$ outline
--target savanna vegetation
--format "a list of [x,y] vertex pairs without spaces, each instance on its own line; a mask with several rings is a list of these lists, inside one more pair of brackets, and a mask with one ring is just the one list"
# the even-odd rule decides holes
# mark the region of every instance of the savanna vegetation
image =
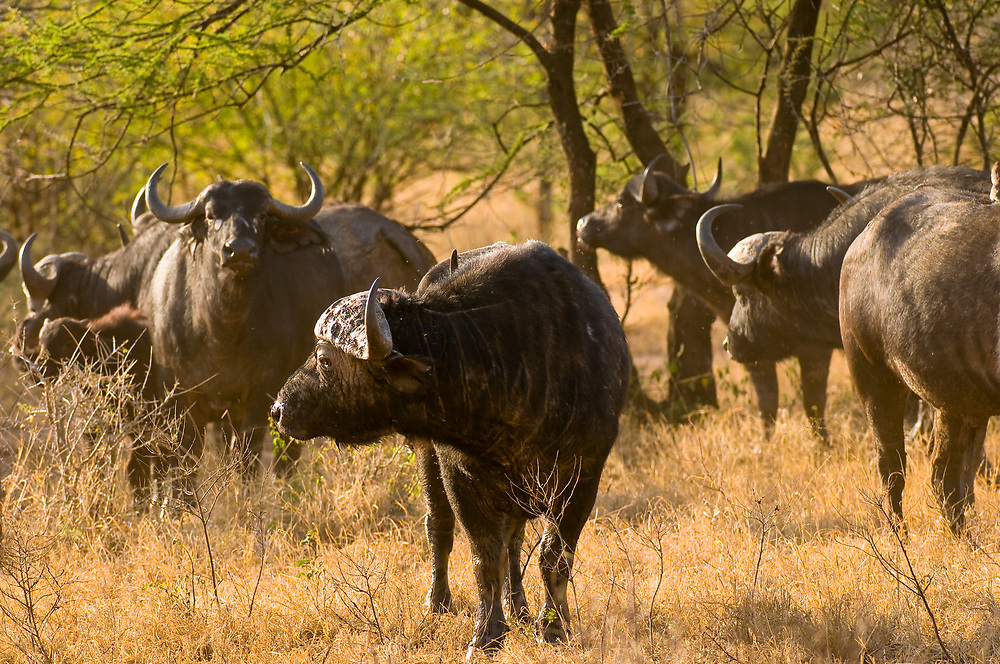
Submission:
[[[170,160],[171,195],[185,200],[216,176],[254,178],[289,200],[305,196],[299,160],[318,170],[331,198],[368,203],[412,227],[439,256],[495,241],[539,237],[564,248],[605,283],[624,321],[645,394],[667,400],[679,369],[663,359],[671,284],[647,267],[580,251],[572,240],[575,219],[607,198],[656,154],[693,189],[704,186],[722,155],[729,192],[788,177],[850,181],[926,163],[991,164],[999,121],[992,99],[1000,80],[999,11],[993,3],[686,0],[499,2],[310,1],[146,2],[96,0],[58,5],[31,1],[8,6],[0,18],[0,223],[20,240],[37,231],[36,252],[112,249],[135,193],[158,164]],[[350,451],[316,440],[291,476],[243,482],[219,445],[211,446],[199,470],[195,504],[136,514],[124,478],[124,453],[148,417],[169,440],[170,420],[130,404],[124,381],[76,368],[43,385],[20,375],[6,352],[2,360],[3,529],[0,541],[0,662],[450,661],[462,657],[472,627],[475,591],[468,548],[460,538],[451,562],[456,614],[433,617],[422,606],[429,572],[421,498],[411,456],[400,439]],[[724,359],[715,326],[718,408],[675,422],[635,408],[627,414],[573,569],[573,642],[557,649],[537,644],[530,629],[514,630],[496,661],[992,661],[1000,651],[997,487],[984,477],[968,538],[952,537],[930,492],[925,440],[913,438],[905,503],[910,536],[902,540],[886,525],[865,421],[839,356],[831,379],[829,448],[813,440],[793,391],[797,378],[790,364],[783,378],[782,420],[771,440],[761,440],[744,371]],[[5,341],[25,306],[14,274],[2,284]],[[524,550],[529,598],[537,609],[541,588],[530,533]],[[986,453],[997,459],[997,435],[990,431]]]

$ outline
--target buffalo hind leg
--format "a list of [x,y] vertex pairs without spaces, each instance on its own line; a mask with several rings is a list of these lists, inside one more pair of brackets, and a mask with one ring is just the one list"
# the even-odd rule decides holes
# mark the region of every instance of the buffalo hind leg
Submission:
[[934,433],[934,448],[932,456],[932,483],[945,517],[955,535],[959,535],[965,530],[965,514],[974,506],[974,479],[984,459],[984,441],[988,418],[970,418],[943,410],[938,412]]
[[525,527],[528,519],[523,519],[515,529],[508,545],[507,555],[508,559],[508,572],[506,577],[504,594],[506,614],[510,620],[525,624],[530,623],[532,618],[523,585],[523,573],[520,563],[520,555],[523,543]]
[[567,501],[560,505],[553,506],[553,514],[558,517],[548,519],[540,547],[539,562],[545,594],[545,600],[539,615],[540,640],[550,643],[565,642],[570,638],[570,613],[568,599],[568,588],[576,548],[580,535],[596,499],[600,476],[592,479],[578,481]]
[[452,598],[448,578],[448,563],[454,540],[455,514],[448,500],[441,474],[439,462],[432,444],[428,440],[411,438],[408,442],[414,452],[417,464],[418,475],[428,511],[425,526],[432,558],[431,584],[425,603],[433,613],[446,613],[452,610]]
[[832,350],[827,348],[818,348],[798,353],[801,377],[801,389],[805,411],[813,434],[823,442],[829,444],[830,440],[829,433],[825,421],[825,411],[827,395],[827,386]]
[[768,439],[773,434],[778,408],[778,384],[775,364],[771,362],[757,362],[745,365],[756,393],[759,415],[763,424],[764,439]]

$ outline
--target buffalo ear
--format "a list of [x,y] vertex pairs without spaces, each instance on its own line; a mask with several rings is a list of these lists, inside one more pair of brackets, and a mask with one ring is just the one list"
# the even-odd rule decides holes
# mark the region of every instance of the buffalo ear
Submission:
[[417,393],[428,386],[433,374],[433,366],[430,359],[414,356],[407,356],[395,352],[382,362],[381,370],[383,379],[397,391],[409,394]]
[[308,224],[294,224],[286,222],[272,222],[267,224],[267,243],[276,253],[286,253],[303,246],[323,244],[324,240],[323,235],[315,228]]
[[771,241],[762,250],[758,262],[758,269],[764,277],[774,279],[779,279],[783,276],[783,272],[780,257],[783,250],[783,243]]

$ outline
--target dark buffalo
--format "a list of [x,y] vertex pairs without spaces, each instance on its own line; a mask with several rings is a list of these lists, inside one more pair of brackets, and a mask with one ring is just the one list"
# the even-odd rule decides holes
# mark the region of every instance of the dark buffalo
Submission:
[[155,224],[138,233],[128,245],[97,259],[76,252],[48,255],[34,265],[30,254],[36,235],[29,236],[20,250],[20,266],[24,291],[27,298],[28,311],[26,317],[19,323],[12,351],[22,364],[28,365],[37,354],[39,332],[46,319],[69,317],[81,319],[98,318],[117,306],[126,303],[136,306],[141,287],[148,282],[160,258],[176,237],[177,229],[161,224]]
[[[624,405],[629,369],[627,346],[616,314],[603,292],[574,266],[540,242],[512,246],[500,243],[482,252],[459,255],[455,269],[441,266],[413,293],[372,289],[335,302],[317,322],[315,351],[287,381],[273,407],[272,417],[281,432],[299,438],[330,436],[343,445],[365,444],[393,431],[433,442],[448,503],[469,536],[481,598],[471,648],[498,649],[507,630],[502,604],[502,590],[515,543],[528,519],[540,516],[548,521],[539,554],[546,599],[539,619],[544,640],[554,641],[568,638],[569,610],[566,593],[576,543],[596,496],[604,463],[617,435],[619,414]],[[433,592],[447,592],[447,580],[439,578],[441,554],[436,550]],[[523,596],[509,609],[520,614]]]
[[43,376],[50,377],[56,375],[61,367],[72,360],[98,367],[102,372],[112,374],[125,370],[137,384],[145,384],[150,364],[151,348],[147,317],[127,303],[116,307],[103,316],[93,320],[64,317],[46,320],[39,333],[39,349],[44,362],[39,368]]
[[989,417],[1000,413],[1000,367],[997,363],[1000,311],[1000,206],[987,196],[972,192],[925,188],[897,200],[876,216],[846,252],[841,273],[839,314],[845,352],[854,385],[865,408],[877,444],[879,473],[894,517],[903,522],[902,495],[905,480],[906,454],[902,424],[905,396],[911,390],[936,409],[932,463],[932,483],[946,517],[956,534],[964,530],[965,514],[974,504],[974,478],[984,459],[984,438]]
[[[722,161],[709,191],[695,192],[678,185],[666,175],[655,171],[655,162],[650,164],[644,173],[631,178],[616,200],[581,219],[577,227],[580,241],[630,259],[644,258],[709,305],[721,321],[728,322],[735,303],[732,288],[722,284],[705,264],[699,252],[696,229],[699,218],[710,208],[721,203],[740,204],[740,212],[729,215],[717,230],[717,242],[728,249],[750,232],[777,230],[800,232],[817,227],[836,206],[836,200],[828,193],[826,184],[813,180],[767,185],[755,191],[727,199],[717,197]],[[805,409],[815,432],[825,438],[826,432],[822,419],[830,355],[829,351],[804,349],[798,355],[802,372],[802,387]],[[772,431],[778,408],[777,374],[773,361],[763,360],[747,367],[754,385],[766,435]],[[864,183],[847,186],[849,192],[859,191]]]
[[[838,286],[843,258],[850,245],[873,217],[894,200],[922,186],[936,186],[987,193],[990,184],[985,172],[961,167],[932,167],[894,174],[865,188],[857,197],[841,204],[820,227],[807,232],[777,231],[754,234],[741,240],[727,254],[723,247],[730,245],[731,237],[728,233],[717,239],[713,228],[718,215],[731,209],[720,221],[735,214],[736,209],[724,206],[708,211],[699,223],[698,242],[705,263],[721,284],[730,289],[736,301],[730,318],[726,347],[733,360],[753,365],[808,353],[829,355],[832,349],[842,347],[838,315]],[[811,392],[817,421],[823,422],[827,371],[810,375],[803,369],[803,390]]]
[[[385,272],[393,285],[414,288],[423,272],[434,263],[429,251],[400,225],[362,206],[339,205],[326,207],[310,218],[323,198],[319,181],[306,210],[279,203],[255,183],[218,183],[189,204],[170,208],[156,200],[155,210],[172,221],[165,223],[147,210],[145,188],[133,209],[135,238],[122,248],[95,261],[81,254],[52,255],[32,266],[29,241],[22,253],[22,272],[29,299],[29,316],[21,323],[15,345],[20,355],[30,360],[38,354],[38,333],[46,319],[64,316],[82,318],[99,316],[120,303],[167,301],[172,309],[160,308],[159,329],[164,344],[157,374],[166,393],[175,383],[186,386],[209,373],[215,376],[210,385],[219,385],[227,371],[235,385],[238,370],[255,377],[282,369],[256,369],[258,350],[251,347],[269,334],[267,346],[282,346],[294,332],[295,320],[279,318],[301,304],[302,294],[288,299],[285,292],[302,279],[314,279],[317,292],[302,320],[307,345],[311,345],[310,327],[316,315],[333,299],[347,292],[330,262],[344,263],[353,283],[370,282],[378,272]],[[246,394],[224,395],[208,385],[183,400],[202,402],[192,410],[193,425],[186,429],[195,452],[201,441],[192,433],[221,411],[246,423],[245,408],[255,408],[254,422],[264,422],[272,396],[296,363],[287,365],[284,375],[265,379],[271,390],[253,405],[241,404]],[[253,334],[227,347],[240,325]],[[258,319],[234,320],[246,305]],[[252,194],[239,204],[225,199],[246,190]],[[263,266],[238,277],[234,273],[248,267],[257,259]],[[179,302],[187,288],[191,293],[190,309]],[[172,256],[170,267],[159,264],[169,248]],[[237,208],[237,216],[225,219],[228,204]],[[219,273],[210,272],[214,251]],[[198,336],[215,340],[199,346]],[[193,276],[191,267],[201,267],[200,276]],[[229,287],[240,283],[244,295]],[[210,359],[203,354],[211,348],[216,352]],[[263,239],[249,236],[263,229]],[[184,373],[192,365],[201,373]],[[165,293],[172,288],[176,296],[171,300]],[[215,250],[201,248],[219,241]],[[256,290],[247,286],[256,276]],[[278,306],[268,307],[268,300],[278,301]],[[244,224],[238,214],[253,220]]]
[[[155,380],[173,393],[172,401],[187,418],[183,449],[195,459],[200,455],[204,425],[220,421],[248,438],[239,444],[249,464],[262,445],[269,405],[280,386],[312,344],[310,324],[331,300],[344,294],[343,276],[336,252],[313,219],[322,207],[323,187],[315,173],[306,167],[314,185],[309,200],[299,207],[277,201],[260,182],[220,180],[209,185],[194,200],[177,206],[164,205],[157,192],[157,182],[166,165],[154,172],[146,186],[146,205],[157,219],[180,229],[139,294],[139,308],[149,315]],[[297,449],[288,451],[294,461]]]

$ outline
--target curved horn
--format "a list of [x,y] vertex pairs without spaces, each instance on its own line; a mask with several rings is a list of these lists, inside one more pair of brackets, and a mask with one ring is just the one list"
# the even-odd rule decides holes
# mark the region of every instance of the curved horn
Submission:
[[990,202],[998,202],[998,188],[1000,188],[1000,162],[995,162],[991,171],[991,181]]
[[651,182],[651,186],[647,188],[647,182],[649,175],[653,173],[656,165],[660,159],[664,157],[664,154],[659,154],[651,160],[643,172],[639,198],[642,203],[648,205],[657,199],[657,193],[655,181]]
[[117,224],[117,228],[122,247],[126,247],[130,243],[130,238],[124,226],[121,223]]
[[826,187],[826,190],[841,204],[854,200],[853,196],[852,196],[840,188],[831,185]]
[[376,277],[368,293],[365,308],[365,329],[368,346],[368,360],[385,360],[392,352],[392,341],[391,332],[386,317],[379,304],[376,295],[378,288],[379,278]]
[[716,277],[726,286],[732,286],[742,281],[748,277],[753,268],[753,263],[739,263],[731,259],[726,252],[720,248],[712,233],[712,224],[716,216],[725,211],[741,208],[739,204],[727,204],[713,207],[704,213],[697,223],[697,238],[700,251],[706,264]]
[[324,188],[317,174],[305,163],[299,163],[305,169],[310,178],[312,187],[310,196],[306,203],[300,206],[294,206],[283,203],[272,197],[269,203],[269,212],[280,219],[295,222],[304,222],[314,217],[322,208],[324,195]]
[[18,246],[17,242],[14,237],[5,231],[0,230],[0,238],[4,245],[3,253],[0,256],[0,282],[4,279],[17,262]]
[[25,241],[20,250],[19,259],[23,285],[27,295],[32,298],[43,300],[48,298],[55,287],[58,277],[58,268],[55,275],[51,278],[44,277],[36,270],[30,256],[31,247],[38,234],[34,233]]
[[721,181],[723,173],[722,159],[721,156],[718,160],[716,173],[708,189],[702,195],[714,198],[718,194],[721,187]]
[[144,189],[147,207],[159,220],[169,223],[185,223],[192,220],[195,216],[203,210],[203,205],[196,199],[179,206],[169,206],[162,202],[157,193],[157,185],[159,177],[169,164],[165,163],[156,169],[149,179]]
[[148,210],[145,193],[145,187],[142,187],[138,192],[133,201],[130,212],[130,220],[134,228],[138,217]]
[[450,259],[450,273],[454,273],[458,268],[458,254],[457,249],[453,249]]

